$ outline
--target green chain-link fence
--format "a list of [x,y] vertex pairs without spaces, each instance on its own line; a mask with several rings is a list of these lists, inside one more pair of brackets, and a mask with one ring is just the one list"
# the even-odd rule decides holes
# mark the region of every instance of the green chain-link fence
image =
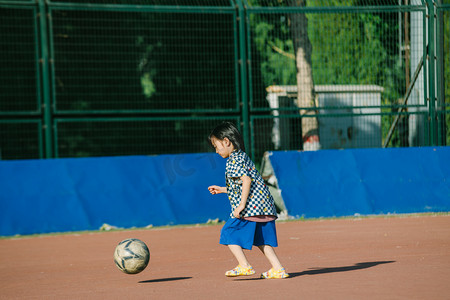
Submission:
[[400,0],[320,0],[228,0],[114,1],[108,0],[0,1],[1,63],[0,74],[0,159],[137,155],[210,151],[206,138],[211,129],[221,120],[231,120],[240,126],[253,157],[258,160],[266,150],[334,149],[368,147],[400,147],[450,144],[449,91],[448,87],[450,30],[450,1]]
[[[282,5],[277,1],[252,1],[248,10],[250,39],[248,55],[252,58],[251,85],[251,106],[254,111],[271,111],[263,115],[252,115],[253,126],[252,137],[254,155],[259,156],[268,149],[290,150],[303,149],[309,136],[301,130],[315,128],[319,142],[314,149],[331,149],[377,147],[397,147],[420,146],[435,144],[446,145],[445,141],[432,141],[430,135],[436,133],[436,127],[431,128],[428,86],[430,81],[428,54],[428,43],[436,41],[426,38],[428,27],[429,3],[418,1],[311,1],[282,1]],[[305,107],[309,101],[308,110],[299,113],[299,107]],[[441,137],[448,134],[443,123]],[[301,98],[309,98],[307,103]]]
[[437,134],[439,139],[439,144],[446,145],[450,145],[450,75],[450,1],[442,1],[437,7],[437,62],[437,79],[438,91],[437,114],[438,130]]

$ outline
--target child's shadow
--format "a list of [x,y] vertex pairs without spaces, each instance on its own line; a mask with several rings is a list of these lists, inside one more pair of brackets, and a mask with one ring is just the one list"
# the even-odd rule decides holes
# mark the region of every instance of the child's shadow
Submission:
[[[306,271],[298,272],[289,272],[290,277],[288,278],[293,278],[298,276],[309,275],[314,275],[330,273],[341,272],[351,271],[364,269],[376,266],[382,264],[393,263],[396,261],[377,261],[375,262],[368,262],[356,263],[355,265],[351,266],[336,267],[324,268],[313,268]],[[249,279],[234,279],[237,280],[259,280],[262,278],[251,278]]]

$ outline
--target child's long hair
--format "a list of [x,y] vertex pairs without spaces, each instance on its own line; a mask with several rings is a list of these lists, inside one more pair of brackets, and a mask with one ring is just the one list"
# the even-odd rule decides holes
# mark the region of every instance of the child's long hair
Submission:
[[241,150],[245,152],[245,147],[244,142],[242,136],[239,131],[233,123],[229,122],[223,122],[215,128],[212,131],[209,136],[209,141],[212,145],[212,140],[211,142],[212,137],[214,137],[221,141],[225,138],[228,138],[233,145],[236,150]]

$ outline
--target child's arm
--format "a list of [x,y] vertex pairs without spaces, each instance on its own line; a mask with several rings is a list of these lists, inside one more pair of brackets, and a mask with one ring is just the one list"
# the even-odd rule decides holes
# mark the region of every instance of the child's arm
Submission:
[[239,178],[242,180],[242,187],[241,200],[239,206],[233,211],[233,215],[237,218],[240,218],[240,214],[245,208],[250,191],[251,183],[251,178],[248,176],[244,175]]
[[210,192],[210,193],[214,195],[215,194],[225,193],[227,192],[227,188],[226,187],[222,187],[215,185],[211,186],[209,186],[208,189]]

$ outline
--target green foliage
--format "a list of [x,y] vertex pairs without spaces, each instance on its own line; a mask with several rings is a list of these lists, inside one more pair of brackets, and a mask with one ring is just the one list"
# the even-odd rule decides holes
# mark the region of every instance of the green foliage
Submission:
[[260,67],[264,86],[275,85],[296,85],[296,69],[293,44],[290,35],[290,31],[288,23],[288,18],[284,15],[273,15],[251,14],[251,22],[253,29],[253,39],[260,58]]
[[313,48],[312,58],[314,80],[315,84],[375,84],[381,86],[385,89],[384,97],[388,99],[388,103],[394,103],[404,93],[404,79],[402,71],[403,67],[398,58],[398,37],[396,33],[398,23],[390,21],[392,17],[396,17],[396,13],[373,14],[357,13],[345,13],[333,14],[308,14],[309,21],[308,32]]

